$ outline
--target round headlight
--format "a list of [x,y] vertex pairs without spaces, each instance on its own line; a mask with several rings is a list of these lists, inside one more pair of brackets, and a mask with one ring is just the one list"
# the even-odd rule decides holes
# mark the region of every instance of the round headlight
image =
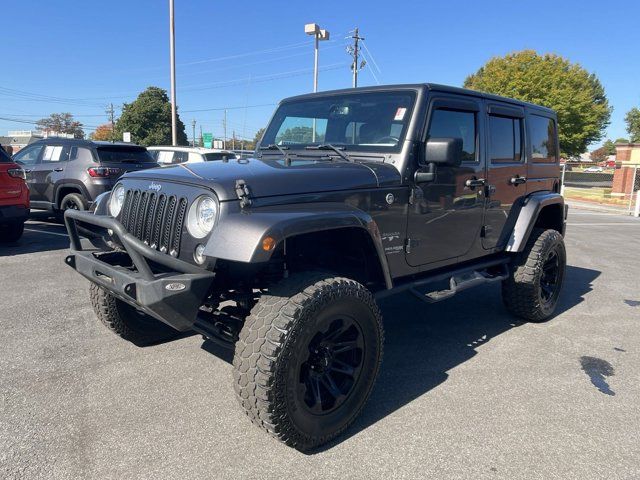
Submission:
[[187,228],[190,234],[196,238],[202,238],[209,234],[213,228],[216,220],[217,212],[217,203],[212,197],[204,195],[199,197],[194,201],[189,210],[187,222]]
[[118,184],[112,192],[110,197],[109,204],[109,212],[112,217],[117,217],[121,210],[124,203],[125,193],[125,189],[122,184]]

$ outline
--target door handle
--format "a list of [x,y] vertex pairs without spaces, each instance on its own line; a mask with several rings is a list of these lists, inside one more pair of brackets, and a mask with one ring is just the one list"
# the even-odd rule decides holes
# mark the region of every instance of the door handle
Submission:
[[53,169],[55,170],[53,171],[57,172],[61,172],[64,171],[64,168],[58,167]]
[[481,179],[474,178],[466,180],[465,185],[466,187],[473,188],[484,186],[486,182],[485,179]]
[[521,177],[517,176],[510,179],[510,184],[514,185],[518,185],[526,183],[527,180],[526,177]]
[[31,173],[32,171],[32,169],[24,169],[25,173]]

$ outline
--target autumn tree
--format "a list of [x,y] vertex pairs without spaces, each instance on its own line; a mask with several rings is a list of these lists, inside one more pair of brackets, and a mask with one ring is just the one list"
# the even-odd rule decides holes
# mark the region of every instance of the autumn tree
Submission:
[[525,101],[551,108],[557,112],[560,147],[563,156],[570,157],[583,153],[589,145],[601,139],[609,122],[612,109],[609,104],[602,85],[595,75],[587,71],[579,65],[557,55],[551,54],[539,55],[533,50],[525,50],[500,57],[492,58],[475,73],[467,77],[464,83],[466,88],[492,93]]
[[98,126],[94,132],[89,135],[92,140],[101,141],[111,141],[115,140],[115,136],[111,124],[107,123],[108,124],[103,124]]
[[594,162],[601,162],[606,161],[609,155],[608,151],[607,151],[606,147],[603,146],[595,150],[590,153],[590,159]]
[[[148,87],[131,103],[123,105],[122,113],[116,124],[116,136],[121,139],[123,132],[130,132],[134,142],[147,146],[152,145],[171,145],[172,141],[171,123],[171,105],[166,90],[156,87]],[[178,115],[177,122],[177,140],[179,145],[188,145],[185,126]]]
[[43,131],[68,134],[72,134],[76,138],[84,138],[83,126],[81,122],[75,120],[71,113],[65,112],[67,113],[53,113],[48,117],[41,119],[36,122],[36,126]]
[[628,111],[625,117],[625,121],[627,125],[626,129],[630,136],[630,142],[635,143],[640,142],[640,109],[635,107]]

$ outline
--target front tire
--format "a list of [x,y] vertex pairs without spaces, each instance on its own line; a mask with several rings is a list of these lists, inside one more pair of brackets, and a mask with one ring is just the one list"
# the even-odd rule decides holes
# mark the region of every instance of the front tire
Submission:
[[560,291],[563,283],[566,266],[566,252],[562,235],[556,230],[535,229],[532,233],[524,250],[515,257],[511,267],[511,275],[502,283],[502,292],[504,304],[511,313],[531,322],[542,322],[551,317],[556,307]]
[[381,315],[371,293],[362,285],[352,280],[319,273],[294,275],[280,282],[261,297],[246,320],[236,345],[233,363],[236,395],[251,421],[281,441],[302,451],[308,451],[336,437],[350,425],[360,412],[369,396],[375,381],[382,358],[383,332]]
[[90,284],[90,297],[94,312],[103,325],[116,335],[137,345],[146,345],[174,338],[180,333],[175,329],[137,310],[128,304],[118,299],[106,290],[95,283]]

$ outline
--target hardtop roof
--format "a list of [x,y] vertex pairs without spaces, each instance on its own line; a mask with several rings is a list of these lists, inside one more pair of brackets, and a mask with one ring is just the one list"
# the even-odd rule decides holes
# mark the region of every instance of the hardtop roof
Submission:
[[397,84],[373,86],[324,91],[322,92],[305,94],[294,96],[283,99],[281,103],[319,97],[352,93],[362,93],[380,91],[394,91],[411,90],[416,91],[425,90],[431,92],[437,92],[450,93],[488,99],[536,109],[555,115],[555,111],[547,107],[515,99],[479,91],[468,89],[432,83],[417,83],[415,84]]

